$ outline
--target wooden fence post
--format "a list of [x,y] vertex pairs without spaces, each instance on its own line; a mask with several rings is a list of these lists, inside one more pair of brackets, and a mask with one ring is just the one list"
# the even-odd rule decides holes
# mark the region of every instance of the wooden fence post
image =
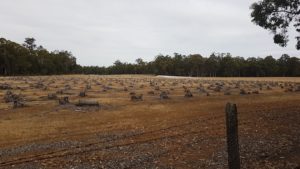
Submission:
[[227,103],[226,108],[226,119],[227,137],[227,141],[228,161],[228,165],[229,169],[240,169],[240,158],[239,151],[238,132],[238,126],[237,109],[236,104]]

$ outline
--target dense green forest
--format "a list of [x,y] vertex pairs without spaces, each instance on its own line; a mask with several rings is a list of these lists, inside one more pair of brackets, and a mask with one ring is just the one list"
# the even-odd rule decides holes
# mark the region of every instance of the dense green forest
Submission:
[[230,53],[212,53],[209,57],[205,57],[199,54],[183,55],[176,53],[172,56],[166,55],[157,55],[154,60],[149,62],[145,62],[140,58],[136,60],[136,63],[128,63],[117,60],[113,65],[108,67],[88,66],[81,66],[76,63],[76,59],[69,51],[54,51],[50,52],[42,46],[36,46],[34,38],[26,38],[24,44],[19,44],[3,38],[0,38],[0,75],[42,75],[65,74],[156,74],[165,75],[188,76],[239,76],[243,77],[280,76],[300,76],[300,59],[296,57],[292,57],[284,53],[279,59],[276,59],[271,56],[267,56],[263,58],[257,57],[251,57],[246,59],[238,56],[233,57]]

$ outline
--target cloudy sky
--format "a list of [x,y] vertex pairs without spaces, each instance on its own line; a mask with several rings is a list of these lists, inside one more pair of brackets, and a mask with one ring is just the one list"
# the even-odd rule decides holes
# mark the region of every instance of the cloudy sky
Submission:
[[84,65],[110,65],[117,59],[126,62],[134,62],[136,58],[142,58],[147,61],[152,60],[158,54],[171,54],[175,52],[183,54],[191,54],[198,53],[208,57],[213,52],[229,52],[235,56],[262,56],[271,55],[278,57],[284,53],[299,56],[299,52],[294,47],[296,43],[294,39],[296,32],[290,31],[290,43],[285,49],[273,44],[272,35],[267,31],[251,23],[249,6],[256,1],[252,0],[139,0],[28,0],[6,0],[1,2],[0,9],[0,37],[22,43],[25,37],[33,37],[37,40],[37,44],[42,45],[49,50],[62,49],[71,51],[76,58],[78,63]]

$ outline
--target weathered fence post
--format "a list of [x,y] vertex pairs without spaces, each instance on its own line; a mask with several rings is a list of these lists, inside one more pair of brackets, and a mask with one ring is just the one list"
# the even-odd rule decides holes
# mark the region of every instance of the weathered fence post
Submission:
[[240,169],[240,157],[239,152],[238,133],[238,126],[237,109],[236,104],[227,103],[226,108],[226,119],[227,137],[227,141],[228,159],[228,163],[229,169]]

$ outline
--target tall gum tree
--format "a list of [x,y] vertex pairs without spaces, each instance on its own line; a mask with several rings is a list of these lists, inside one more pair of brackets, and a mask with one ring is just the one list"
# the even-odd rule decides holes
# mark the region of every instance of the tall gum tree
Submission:
[[282,47],[286,46],[289,40],[288,33],[288,29],[292,23],[298,35],[295,37],[297,41],[296,44],[296,49],[300,51],[300,0],[262,0],[252,4],[250,8],[252,11],[251,16],[252,22],[270,31],[274,34],[273,38],[274,42]]

